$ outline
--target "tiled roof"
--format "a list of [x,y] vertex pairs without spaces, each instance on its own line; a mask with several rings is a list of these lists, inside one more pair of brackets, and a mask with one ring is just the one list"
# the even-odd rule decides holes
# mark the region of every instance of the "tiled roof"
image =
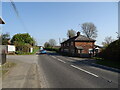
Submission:
[[77,41],[96,41],[94,40],[82,35],[80,35],[74,40]]
[[78,35],[80,36],[75,36],[66,40],[67,41],[65,41],[61,43],[72,41],[84,41],[82,42],[87,41],[95,42],[97,40],[92,39],[82,35]]

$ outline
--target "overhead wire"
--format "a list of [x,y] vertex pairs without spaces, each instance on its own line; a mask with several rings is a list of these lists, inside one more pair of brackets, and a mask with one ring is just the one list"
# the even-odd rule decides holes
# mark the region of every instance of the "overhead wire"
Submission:
[[20,16],[16,6],[14,2],[12,1],[14,0],[10,0],[11,6],[12,4],[13,9],[15,12],[17,16],[20,21],[21,25],[22,24],[24,31],[28,33],[28,31],[27,27],[26,27],[24,22]]

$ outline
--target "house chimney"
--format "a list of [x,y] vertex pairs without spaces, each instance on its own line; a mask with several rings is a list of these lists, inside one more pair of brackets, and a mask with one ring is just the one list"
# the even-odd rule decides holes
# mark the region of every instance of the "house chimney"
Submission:
[[77,33],[77,36],[81,35],[80,34],[79,30]]

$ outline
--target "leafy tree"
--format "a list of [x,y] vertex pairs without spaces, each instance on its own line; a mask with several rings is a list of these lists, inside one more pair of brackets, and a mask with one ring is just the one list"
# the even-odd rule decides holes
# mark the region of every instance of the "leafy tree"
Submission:
[[29,44],[33,46],[35,45],[35,41],[28,33],[24,33],[22,34],[17,34],[12,37],[11,42],[13,44],[15,44],[17,42],[27,44]]
[[106,47],[111,43],[115,40],[114,39],[113,40],[111,36],[107,36],[107,38],[106,36],[103,43],[102,41],[102,45],[105,47]]
[[81,27],[82,29],[83,35],[84,33],[86,37],[87,36],[89,38],[96,38],[97,36],[97,31],[96,27],[93,23],[89,22],[91,23],[85,22],[87,23],[83,23]]
[[45,42],[44,47],[46,48],[50,47],[50,46],[49,42]]
[[56,45],[56,41],[54,39],[50,39],[49,42],[50,46],[52,47]]
[[10,40],[10,34],[8,33],[3,34],[1,35],[2,39],[2,45],[8,45],[8,41]]
[[70,30],[68,30],[67,33],[67,37],[70,38],[75,36],[76,32],[72,29]]

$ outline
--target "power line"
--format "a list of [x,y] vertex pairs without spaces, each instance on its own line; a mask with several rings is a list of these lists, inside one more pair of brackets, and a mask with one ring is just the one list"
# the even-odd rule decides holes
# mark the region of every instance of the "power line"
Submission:
[[16,6],[14,2],[12,1],[14,0],[10,0],[12,6],[14,11],[15,11],[15,12],[17,16],[20,21],[20,22],[22,25],[25,31],[28,32],[28,31],[23,21],[20,16]]

